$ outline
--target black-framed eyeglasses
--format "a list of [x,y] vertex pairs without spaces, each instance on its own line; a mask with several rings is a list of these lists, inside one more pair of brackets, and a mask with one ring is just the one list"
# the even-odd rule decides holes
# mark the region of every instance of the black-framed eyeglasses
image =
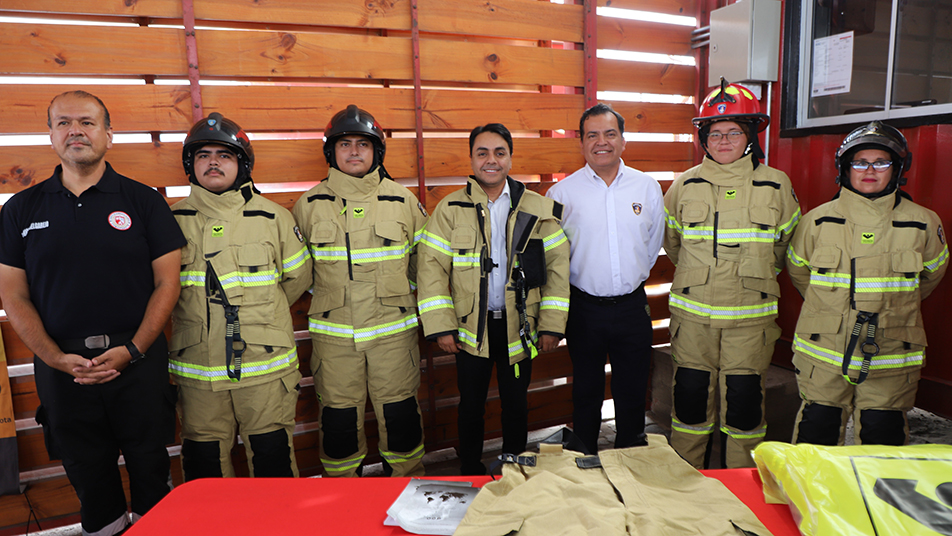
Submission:
[[726,137],[730,142],[735,144],[738,143],[745,134],[743,131],[737,130],[732,130],[726,133],[718,132],[712,132],[708,134],[708,142],[716,144],[720,142],[722,138]]
[[892,161],[878,160],[874,162],[860,161],[853,161],[849,164],[854,170],[862,172],[868,170],[870,166],[877,172],[882,172],[887,170],[893,165]]

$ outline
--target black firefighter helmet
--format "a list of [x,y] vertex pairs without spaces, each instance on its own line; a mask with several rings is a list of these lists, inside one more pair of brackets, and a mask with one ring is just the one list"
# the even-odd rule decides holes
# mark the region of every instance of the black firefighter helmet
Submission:
[[370,169],[370,172],[383,165],[386,150],[385,135],[380,125],[370,113],[352,104],[345,109],[335,114],[325,128],[323,140],[324,144],[323,151],[328,164],[332,168],[339,169],[336,162],[335,149],[336,140],[347,135],[357,135],[364,136],[370,139],[374,146],[374,160]]
[[235,151],[239,161],[239,167],[238,176],[232,188],[236,189],[241,185],[251,180],[251,175],[254,165],[254,152],[248,136],[238,124],[214,111],[207,117],[197,122],[190,130],[183,144],[182,160],[185,171],[188,175],[190,182],[198,184],[194,171],[194,153],[203,146],[210,144],[219,144],[230,148]]
[[867,195],[867,197],[877,197],[890,194],[906,183],[906,178],[902,175],[910,168],[912,161],[912,154],[908,149],[907,141],[901,132],[895,128],[877,120],[855,129],[847,135],[836,152],[835,163],[838,173],[836,180],[836,184],[853,190],[849,177],[850,163],[857,152],[867,149],[874,149],[883,150],[890,154],[893,165],[893,174],[889,184],[881,193]]

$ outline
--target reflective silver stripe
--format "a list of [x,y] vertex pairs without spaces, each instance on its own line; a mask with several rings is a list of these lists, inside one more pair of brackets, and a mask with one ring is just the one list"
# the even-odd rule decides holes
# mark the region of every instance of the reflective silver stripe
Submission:
[[937,271],[938,267],[945,263],[948,259],[949,255],[949,251],[947,245],[943,245],[943,250],[937,258],[928,262],[924,263],[924,267],[931,272]]
[[409,244],[405,241],[403,245],[376,248],[354,249],[351,253],[351,257],[352,263],[357,263],[358,261],[369,262],[398,259],[403,258],[409,250]]
[[[923,365],[924,359],[924,351],[914,351],[903,354],[883,355],[874,356],[871,360],[870,370],[884,370]],[[795,334],[793,349],[821,361],[829,363],[841,368],[844,357],[842,353],[823,348],[803,338],[799,334]],[[861,369],[863,356],[852,356],[849,368],[857,371]]]
[[669,296],[669,306],[702,316],[709,317],[713,319],[738,319],[755,318],[772,315],[778,313],[778,301],[773,301],[757,306],[753,305],[749,306],[734,306],[730,307],[722,306],[712,306],[686,299],[679,295],[672,293]]
[[672,421],[672,428],[677,431],[690,434],[699,435],[711,434],[714,430],[714,424],[712,423],[705,425],[697,425],[697,426],[685,424],[673,418]]
[[364,454],[356,457],[343,460],[332,460],[321,457],[321,462],[324,468],[330,473],[336,473],[345,472],[351,469],[356,469],[364,459]]
[[454,305],[450,296],[437,296],[430,298],[418,301],[418,310],[421,315],[430,311],[445,308],[454,309]]
[[714,233],[713,227],[699,227],[695,228],[687,227],[683,229],[683,236],[686,237],[700,239],[713,239]]
[[725,426],[723,426],[719,429],[724,433],[735,439],[753,439],[765,437],[766,431],[766,426],[762,428],[746,432],[737,430],[732,430]]
[[311,255],[314,260],[342,260],[347,258],[346,247],[317,247],[311,246]]
[[410,452],[402,455],[394,452],[381,450],[380,453],[381,457],[389,463],[402,463],[414,460],[417,460],[422,458],[424,454],[424,445],[422,444]]
[[337,337],[348,338],[353,338],[354,332],[353,326],[338,324],[316,320],[312,318],[309,318],[309,331],[313,333],[317,333],[329,335]]
[[453,251],[449,243],[445,240],[425,230],[421,241],[422,243],[448,255],[452,255]]
[[477,255],[453,255],[453,266],[479,266],[479,261],[480,257]]
[[919,285],[919,278],[917,276],[911,279],[901,278],[856,278],[855,283],[855,288],[856,292],[879,292],[915,290]]
[[555,233],[554,233],[548,237],[544,238],[543,242],[544,250],[549,251],[555,247],[565,242],[567,242],[567,238],[561,228]]
[[289,258],[283,261],[283,268],[284,272],[289,272],[303,265],[309,255],[308,248],[303,246],[301,250]]
[[418,323],[416,314],[412,314],[401,320],[367,328],[362,328],[354,329],[354,337],[355,341],[360,342],[376,339],[385,336],[415,328]]
[[461,341],[467,342],[471,346],[475,347],[477,343],[476,335],[463,328],[458,328],[458,335]]
[[821,274],[815,271],[811,271],[810,282],[811,285],[830,287],[849,288],[850,282],[850,278],[849,274],[842,274],[838,273],[830,274]]
[[541,301],[540,306],[540,310],[552,309],[559,310],[568,311],[569,305],[569,300],[564,299],[560,298],[550,297],[544,297]]
[[[208,381],[218,381],[229,380],[225,366],[206,366],[187,363],[169,358],[169,370],[172,374],[192,379]],[[261,376],[292,366],[297,360],[297,348],[291,348],[287,352],[273,357],[265,361],[246,362],[242,364],[242,376],[247,377]]]

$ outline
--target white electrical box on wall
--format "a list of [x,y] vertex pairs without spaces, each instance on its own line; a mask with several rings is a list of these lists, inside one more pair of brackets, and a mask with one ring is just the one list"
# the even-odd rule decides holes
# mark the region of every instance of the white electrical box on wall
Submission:
[[778,78],[779,51],[781,23],[781,2],[777,0],[743,0],[710,12],[709,86],[718,86],[722,76],[730,82],[775,82]]

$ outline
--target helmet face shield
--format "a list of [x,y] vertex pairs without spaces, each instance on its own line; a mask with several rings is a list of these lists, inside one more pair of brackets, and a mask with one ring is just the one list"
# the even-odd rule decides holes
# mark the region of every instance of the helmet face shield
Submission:
[[374,146],[374,161],[371,167],[370,172],[383,164],[386,151],[386,139],[382,128],[372,115],[352,104],[345,109],[335,114],[325,128],[323,140],[324,144],[323,151],[329,166],[338,169],[335,153],[335,144],[338,139],[347,135],[357,135],[369,138]]
[[237,183],[245,182],[251,178],[251,174],[254,164],[254,154],[249,137],[238,124],[216,112],[212,112],[208,117],[197,122],[190,130],[183,144],[182,160],[185,171],[189,176],[191,181],[195,183],[194,174],[194,152],[203,146],[210,144],[218,144],[226,146],[234,150],[240,161],[239,172]]

